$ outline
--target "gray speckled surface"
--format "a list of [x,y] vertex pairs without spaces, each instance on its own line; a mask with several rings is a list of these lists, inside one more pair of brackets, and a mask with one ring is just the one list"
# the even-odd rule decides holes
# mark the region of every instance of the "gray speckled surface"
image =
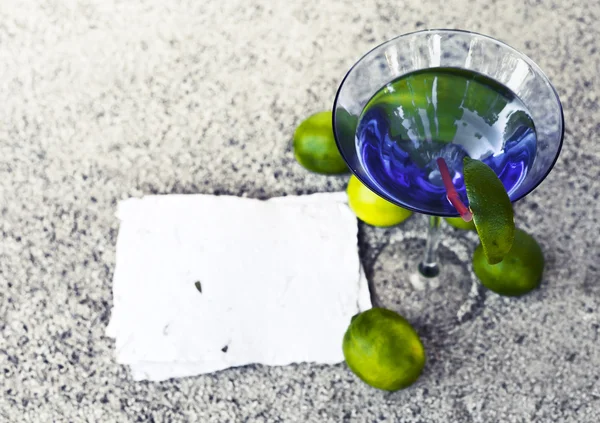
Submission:
[[[0,422],[102,421],[327,422],[596,422],[600,421],[600,283],[599,260],[600,116],[598,100],[600,61],[600,7],[597,2],[525,1],[377,1],[370,3],[304,0],[291,2],[225,0],[164,2],[159,0],[20,1],[0,3],[0,232]],[[310,176],[294,162],[289,141],[294,128],[307,114],[330,107],[336,87],[346,71],[362,53],[394,35],[426,27],[464,28],[496,36],[530,55],[549,74],[564,102],[567,130],[563,152],[553,172],[537,190],[517,205],[518,225],[534,234],[546,252],[547,266],[541,290],[521,299],[507,299],[463,285],[441,287],[447,299],[414,296],[407,287],[404,261],[413,260],[424,243],[423,217],[417,216],[398,228],[383,230],[362,228],[362,255],[383,303],[406,314],[420,331],[430,357],[422,378],[409,390],[385,394],[362,385],[344,366],[244,367],[207,376],[160,383],[133,383],[126,370],[113,362],[114,342],[103,336],[111,304],[111,285],[118,225],[113,213],[118,199],[149,193],[223,193],[260,197],[344,189],[345,177]],[[474,236],[448,229],[440,250],[450,275],[468,275],[467,259],[475,245]],[[461,303],[472,295],[466,312]]]

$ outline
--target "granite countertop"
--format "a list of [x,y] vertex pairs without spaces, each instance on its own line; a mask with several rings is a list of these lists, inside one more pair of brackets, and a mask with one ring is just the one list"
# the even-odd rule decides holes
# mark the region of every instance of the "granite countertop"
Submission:
[[[160,0],[43,2],[25,0],[0,6],[0,385],[0,421],[5,422],[196,422],[600,422],[600,270],[600,201],[600,110],[598,104],[600,57],[600,5],[596,2],[498,0],[486,2],[377,1],[372,3],[254,0],[164,2]],[[538,62],[556,86],[565,108],[566,133],[563,151],[555,169],[539,188],[516,205],[517,224],[537,237],[547,257],[542,288],[521,299],[506,299],[463,282],[470,277],[468,261],[476,242],[473,235],[446,228],[440,251],[449,276],[437,294],[410,294],[404,262],[417,260],[425,235],[425,218],[417,215],[400,227],[384,230],[361,226],[361,256],[382,303],[407,315],[421,334],[430,359],[420,380],[408,390],[386,394],[363,385],[343,364],[332,366],[301,364],[285,367],[248,366],[205,376],[158,383],[133,383],[127,370],[114,362],[114,342],[104,335],[112,302],[111,287],[118,222],[114,215],[117,200],[152,193],[216,193],[260,198],[344,189],[347,178],[309,174],[295,163],[289,142],[294,128],[307,114],[331,107],[335,91],[346,70],[368,49],[402,32],[438,27],[467,29],[492,35],[518,48]]]

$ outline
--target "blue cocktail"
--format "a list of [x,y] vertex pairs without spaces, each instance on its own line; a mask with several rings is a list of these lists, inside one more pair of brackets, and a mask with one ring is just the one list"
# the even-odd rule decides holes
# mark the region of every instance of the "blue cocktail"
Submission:
[[562,108],[556,92],[542,71],[528,58],[505,44],[483,35],[453,30],[430,30],[404,35],[380,45],[360,59],[347,74],[338,91],[334,107],[334,131],[339,149],[352,171],[362,182],[379,195],[400,206],[432,216],[425,257],[419,269],[426,276],[438,275],[436,252],[439,236],[438,230],[440,216],[458,216],[457,211],[448,200],[437,162],[440,157],[446,162],[454,185],[463,201],[467,201],[462,173],[463,157],[468,156],[488,164],[502,181],[512,201],[516,201],[534,189],[547,175],[558,157],[563,137],[563,123]]

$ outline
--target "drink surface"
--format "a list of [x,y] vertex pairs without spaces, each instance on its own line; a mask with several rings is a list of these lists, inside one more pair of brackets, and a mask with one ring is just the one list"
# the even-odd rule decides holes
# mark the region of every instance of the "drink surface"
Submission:
[[452,68],[431,68],[407,74],[387,84],[374,95],[362,111],[356,131],[356,146],[358,155],[372,185],[399,203],[429,214],[458,214],[448,200],[436,162],[436,158],[443,157],[447,163],[455,186],[466,203],[462,158],[466,155],[489,165],[499,177],[511,198],[533,164],[536,151],[536,132],[530,113],[521,100],[509,89],[492,79],[468,70]]

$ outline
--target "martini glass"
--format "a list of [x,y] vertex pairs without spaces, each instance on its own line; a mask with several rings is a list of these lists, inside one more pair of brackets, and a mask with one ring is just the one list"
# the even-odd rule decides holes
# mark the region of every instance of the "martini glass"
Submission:
[[[555,89],[541,70],[531,59],[507,45],[488,36],[460,30],[425,30],[399,36],[378,46],[366,54],[349,70],[338,89],[333,109],[333,126],[337,146],[354,175],[375,193],[393,203],[410,210],[430,216],[425,254],[418,268],[421,275],[428,278],[438,276],[440,269],[437,258],[441,217],[455,217],[460,215],[448,199],[439,169],[439,157],[446,160],[452,180],[462,201],[468,204],[463,179],[462,158],[466,156],[483,161],[492,167],[503,183],[512,202],[519,200],[536,188],[547,176],[558,158],[564,134],[563,109]],[[453,107],[441,103],[456,100]]]

